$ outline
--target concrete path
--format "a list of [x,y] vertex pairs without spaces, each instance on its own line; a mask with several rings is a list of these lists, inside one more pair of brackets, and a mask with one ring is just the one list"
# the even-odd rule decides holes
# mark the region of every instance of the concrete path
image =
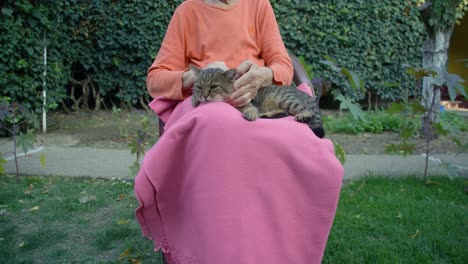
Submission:
[[[19,169],[21,174],[30,175],[56,175],[77,177],[79,176],[104,178],[133,179],[135,175],[131,173],[129,167],[135,160],[135,156],[131,155],[129,150],[115,149],[107,149],[88,147],[68,147],[47,146],[43,147],[38,147],[29,154],[20,153],[18,160]],[[346,157],[344,180],[356,179],[363,176],[374,175],[396,177],[412,175],[422,175],[424,171],[424,165],[425,157],[422,155],[412,155],[404,157],[397,155],[348,155]],[[443,167],[443,162],[448,162],[459,169],[462,177],[468,177],[468,153],[464,153],[459,155],[436,155],[430,157],[429,170],[430,175],[446,175],[447,171]],[[15,173],[16,168],[13,156],[9,152],[6,156],[7,163],[4,166],[6,172],[11,174]],[[5,139],[0,139],[0,152],[4,154],[11,150],[12,146],[10,141]],[[45,153],[46,159],[46,167],[42,168],[40,164],[40,158],[41,153]]]

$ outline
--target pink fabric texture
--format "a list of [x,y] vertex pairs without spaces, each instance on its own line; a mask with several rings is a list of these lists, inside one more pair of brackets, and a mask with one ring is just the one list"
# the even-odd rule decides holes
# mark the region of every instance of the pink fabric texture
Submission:
[[[135,180],[135,190],[139,205],[136,214],[144,235],[155,241],[155,250],[162,249],[169,263],[232,264],[256,264],[260,263],[279,264],[290,263],[301,264],[320,263],[336,210],[344,169],[334,155],[333,145],[330,140],[317,138],[307,125],[296,122],[292,117],[277,119],[261,119],[251,122],[244,120],[241,113],[230,105],[221,102],[204,104],[194,108],[191,104],[191,98],[178,102],[157,98],[149,105],[166,122],[165,133],[146,154],[140,171]],[[298,89],[310,91],[307,86],[301,85]]]

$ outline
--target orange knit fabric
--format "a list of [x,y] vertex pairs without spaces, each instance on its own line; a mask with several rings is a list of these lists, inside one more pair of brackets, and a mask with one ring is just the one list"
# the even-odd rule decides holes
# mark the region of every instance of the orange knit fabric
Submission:
[[273,10],[268,0],[240,0],[228,9],[224,9],[207,4],[201,0],[187,0],[177,8],[170,22],[160,49],[152,66],[148,69],[147,82],[147,87],[152,97],[165,96],[170,99],[181,100],[189,95],[182,93],[182,73],[188,69],[189,64],[193,64],[199,67],[204,67],[212,61],[224,61],[229,68],[234,68],[244,61],[249,59],[261,66],[266,66],[272,69],[276,84],[290,84],[292,77],[292,66],[282,40]]

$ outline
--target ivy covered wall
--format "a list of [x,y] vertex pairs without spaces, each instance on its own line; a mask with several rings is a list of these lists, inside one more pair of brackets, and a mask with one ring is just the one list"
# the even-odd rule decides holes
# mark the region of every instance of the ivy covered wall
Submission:
[[[47,45],[47,85],[49,106],[54,107],[63,103],[65,107],[87,107],[93,109],[105,102],[118,102],[130,105],[145,104],[149,99],[146,93],[145,83],[146,71],[156,55],[172,13],[182,0],[141,1],[131,0],[126,1],[96,0],[83,1],[75,0],[57,1],[8,0],[0,2],[0,44],[0,96],[6,96],[40,112],[42,100],[40,95],[43,88],[43,60],[44,46]],[[327,55],[337,60],[338,64],[354,71],[364,79],[366,88],[385,99],[395,99],[399,97],[401,87],[408,84],[408,79],[401,67],[402,63],[419,64],[424,31],[413,2],[406,0],[371,1],[357,0],[271,0],[287,48],[297,56],[303,56],[313,67],[314,76],[326,78],[334,83],[334,88],[354,96],[363,96],[354,94],[344,77],[336,75],[320,62]],[[400,87],[389,87],[388,83],[401,83]]]
[[[420,65],[421,57],[421,49],[425,34],[423,25],[420,21],[414,2],[406,0],[371,1],[359,0],[330,0],[326,1],[314,0],[272,0],[272,4],[275,10],[284,40],[287,48],[297,55],[302,56],[313,65],[314,76],[319,76],[332,81],[335,88],[351,95],[351,87],[343,76],[338,76],[318,61],[324,60],[324,56],[328,56],[336,60],[339,66],[343,66],[357,73],[365,82],[365,88],[385,99],[397,99],[403,86],[409,84],[409,79],[401,68],[404,63]],[[401,83],[401,87],[390,87],[396,83]]]

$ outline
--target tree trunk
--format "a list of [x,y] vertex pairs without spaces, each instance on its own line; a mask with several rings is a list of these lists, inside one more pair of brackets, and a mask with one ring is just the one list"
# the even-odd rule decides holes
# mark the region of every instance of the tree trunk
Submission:
[[[433,14],[431,3],[427,2],[419,7],[421,17],[426,27],[427,33],[425,42],[422,50],[423,54],[422,64],[423,68],[437,68],[446,71],[448,59],[448,51],[452,34],[454,28],[454,24],[445,28],[432,26],[428,23]],[[422,119],[423,127],[423,131],[430,131],[429,135],[424,133],[426,137],[433,134],[430,129],[425,129],[425,124],[424,119],[430,118],[429,122],[432,123],[437,122],[439,117],[440,93],[440,89],[433,89],[434,78],[430,77],[424,77],[423,81],[422,94],[423,99],[422,103],[428,111],[431,111],[431,113],[426,112]]]

